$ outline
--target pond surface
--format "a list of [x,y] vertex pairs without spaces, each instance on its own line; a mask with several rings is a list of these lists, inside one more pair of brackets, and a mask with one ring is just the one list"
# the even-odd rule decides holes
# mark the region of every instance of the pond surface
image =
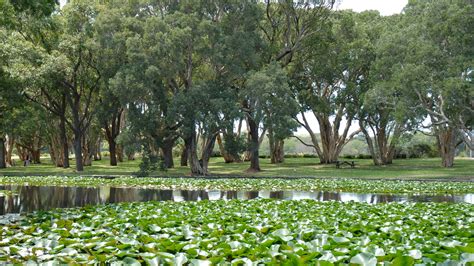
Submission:
[[474,203],[474,194],[454,195],[409,195],[333,192],[318,191],[314,192],[290,191],[249,191],[189,190],[167,190],[139,188],[91,187],[68,187],[46,186],[19,186],[6,185],[0,186],[0,190],[13,191],[12,195],[0,195],[0,215],[11,213],[26,213],[41,210],[47,210],[55,208],[63,208],[80,207],[88,205],[96,205],[109,203],[128,202],[163,201],[184,201],[245,199],[266,198],[289,200],[312,199],[318,201],[340,201],[345,202],[350,201],[371,203],[402,202],[451,202],[456,203],[461,202]]

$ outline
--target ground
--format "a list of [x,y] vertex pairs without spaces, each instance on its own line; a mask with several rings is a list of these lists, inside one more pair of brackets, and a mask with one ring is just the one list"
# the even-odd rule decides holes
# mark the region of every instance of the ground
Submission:
[[[237,163],[227,164],[223,162],[222,158],[212,158],[210,164],[209,168],[212,175],[235,176],[264,176],[273,177],[277,176],[332,177],[357,178],[394,178],[417,179],[472,179],[474,176],[474,160],[465,158],[456,158],[454,168],[442,168],[440,158],[420,159],[407,159],[395,160],[392,165],[384,166],[374,166],[372,160],[355,159],[356,164],[356,168],[345,167],[340,169],[336,169],[335,165],[320,165],[318,159],[314,158],[287,158],[283,164],[270,164],[270,159],[261,159],[261,164],[262,172],[249,174],[244,171],[248,168],[249,163]],[[129,161],[125,161],[114,167],[110,166],[107,157],[100,161],[94,161],[92,167],[86,167],[84,172],[78,174],[74,169],[74,164],[68,169],[54,167],[47,158],[44,158],[42,164],[26,166],[17,166],[5,169],[0,169],[0,175],[19,175],[23,176],[36,175],[131,175],[138,171],[138,166],[141,160]],[[165,172],[161,171],[155,172],[150,175],[163,176],[189,176],[190,172],[188,167],[180,167],[178,157],[174,163],[178,166]]]

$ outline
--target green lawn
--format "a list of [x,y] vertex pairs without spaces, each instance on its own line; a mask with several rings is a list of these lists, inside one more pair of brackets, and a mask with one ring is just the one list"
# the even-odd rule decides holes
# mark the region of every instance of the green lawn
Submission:
[[[262,172],[249,174],[244,171],[248,168],[249,163],[241,163],[227,164],[220,158],[212,158],[210,165],[210,170],[212,175],[251,176],[294,176],[317,177],[374,178],[411,178],[415,179],[434,178],[438,179],[443,178],[455,178],[470,179],[474,177],[474,160],[463,158],[457,158],[455,162],[455,167],[451,168],[444,168],[440,166],[440,159],[436,158],[430,159],[419,159],[395,160],[393,164],[388,166],[374,166],[371,160],[355,160],[357,166],[354,170],[346,166],[342,169],[336,169],[334,165],[320,165],[318,159],[312,158],[287,158],[285,163],[276,165],[270,164],[269,159],[261,159],[261,164]],[[45,158],[42,164],[36,165],[32,165],[25,167],[21,166],[17,166],[5,169],[0,169],[0,175],[79,175],[74,169],[74,165],[69,169],[58,168],[54,167],[50,164],[49,160]],[[130,161],[126,161],[114,167],[109,166],[107,158],[100,161],[94,161],[93,166],[87,167],[80,175],[130,175],[137,171],[140,160]],[[159,171],[152,173],[152,175],[163,176],[190,176],[189,168],[177,166],[176,168],[163,172]],[[179,165],[178,158],[175,165]]]

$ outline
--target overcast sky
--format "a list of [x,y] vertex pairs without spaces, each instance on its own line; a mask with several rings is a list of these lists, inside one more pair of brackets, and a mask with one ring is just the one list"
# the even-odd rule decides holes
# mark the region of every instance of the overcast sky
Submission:
[[341,0],[337,5],[337,9],[351,9],[354,11],[359,12],[367,10],[379,10],[380,14],[385,16],[400,13],[403,8],[408,2],[408,0]]

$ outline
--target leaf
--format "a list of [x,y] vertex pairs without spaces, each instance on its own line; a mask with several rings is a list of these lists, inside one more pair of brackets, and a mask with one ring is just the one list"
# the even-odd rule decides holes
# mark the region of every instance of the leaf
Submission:
[[271,233],[272,235],[277,237],[281,239],[281,240],[286,242],[292,240],[293,238],[294,237],[290,235],[290,231],[287,229],[286,229],[282,228],[284,229],[279,229],[274,231]]
[[210,266],[211,264],[212,263],[208,260],[202,260],[196,259],[192,259],[190,262],[191,265],[196,266]]
[[152,232],[159,232],[161,231],[161,227],[158,226],[154,224],[151,224],[149,227]]
[[176,255],[174,259],[174,264],[180,266],[185,264],[188,260],[184,253],[180,253],[176,254]]
[[398,266],[413,265],[414,263],[414,259],[412,257],[408,256],[397,256],[392,262],[392,266]]
[[409,252],[409,256],[416,260],[419,259],[421,259],[422,256],[422,252],[419,250],[410,250]]
[[133,265],[137,266],[142,264],[137,260],[133,258],[129,257],[125,257],[122,261],[124,264],[129,265]]
[[355,256],[351,258],[350,263],[352,263],[367,266],[372,266],[377,264],[377,259],[374,255],[367,253],[360,253]]

